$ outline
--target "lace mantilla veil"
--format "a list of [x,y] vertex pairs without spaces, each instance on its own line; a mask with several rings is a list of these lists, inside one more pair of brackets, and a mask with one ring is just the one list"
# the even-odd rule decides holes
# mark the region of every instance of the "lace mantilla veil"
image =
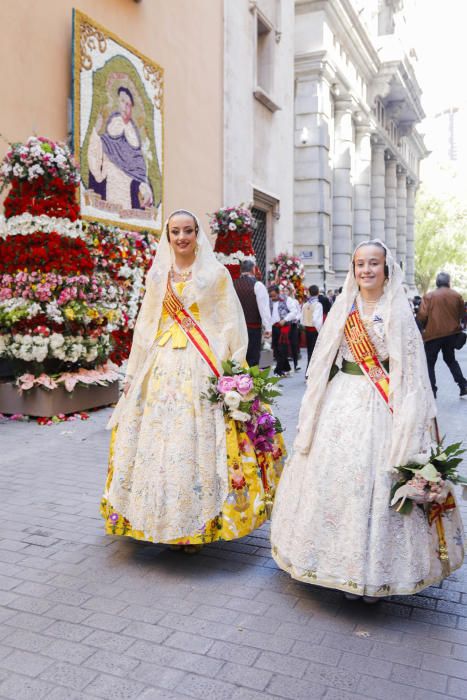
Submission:
[[390,365],[390,401],[393,411],[391,450],[389,463],[392,467],[406,463],[417,454],[428,451],[431,440],[430,430],[436,413],[434,398],[430,386],[423,342],[403,287],[403,277],[401,269],[384,243],[377,239],[359,244],[355,250],[342,292],[332,307],[319,334],[307,375],[307,387],[302,402],[294,450],[307,455],[312,444],[320,410],[328,382],[331,367],[336,357],[343,337],[345,322],[358,292],[358,288],[353,271],[353,263],[356,251],[363,245],[376,242],[384,247],[389,275],[383,294],[384,325]]
[[[176,213],[185,213],[194,218],[198,228],[196,257],[193,265],[191,281],[183,291],[183,303],[188,308],[196,302],[200,310],[202,327],[208,336],[211,346],[218,360],[234,359],[244,363],[248,342],[248,335],[243,312],[228,271],[216,258],[211,244],[198,219],[193,213],[186,210],[176,210],[169,215],[164,224],[156,255],[152,265],[146,276],[146,290],[135,326],[132,345],[126,371],[126,378],[130,383],[129,394],[135,390],[143,378],[153,351],[169,274],[174,259],[174,255],[167,236],[169,219]],[[122,396],[107,427],[115,427],[126,399]]]

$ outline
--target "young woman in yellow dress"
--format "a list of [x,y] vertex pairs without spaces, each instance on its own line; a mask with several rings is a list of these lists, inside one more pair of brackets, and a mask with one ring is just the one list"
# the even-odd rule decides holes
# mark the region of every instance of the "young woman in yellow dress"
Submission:
[[260,455],[261,469],[252,443],[239,423],[224,417],[221,406],[209,402],[205,396],[210,378],[221,373],[221,362],[228,359],[245,362],[248,337],[242,309],[228,272],[216,259],[209,241],[193,213],[180,209],[170,215],[164,227],[156,257],[146,279],[146,292],[136,325],[123,394],[108,425],[112,428],[108,476],[101,507],[107,533],[182,547],[187,551],[195,551],[200,545],[220,539],[229,540],[245,536],[266,520],[265,496],[272,497],[282,468],[283,448],[280,436],[275,437],[274,451]]

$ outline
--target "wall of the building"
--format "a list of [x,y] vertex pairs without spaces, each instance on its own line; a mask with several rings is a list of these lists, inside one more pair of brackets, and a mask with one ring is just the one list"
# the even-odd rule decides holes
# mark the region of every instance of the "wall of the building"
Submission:
[[[372,237],[378,237],[385,241],[402,267],[409,287],[414,287],[414,196],[419,178],[419,161],[426,156],[426,149],[416,127],[424,115],[420,102],[420,91],[413,68],[397,36],[386,37],[384,61],[377,50],[381,38],[375,38],[358,13],[358,8],[372,5],[361,0],[295,0],[296,10],[295,37],[295,215],[294,248],[304,259],[307,282],[335,288],[342,284],[350,264],[352,251],[359,243]],[[380,6],[372,3],[374,12]]]
[[[260,0],[254,4],[245,0],[224,0],[225,23],[224,146],[224,204],[229,205],[252,202],[255,188],[279,200],[274,212],[279,218],[270,217],[269,257],[281,250],[292,250],[293,240],[293,116],[294,2],[279,0]],[[269,94],[280,109],[273,112],[253,96],[257,86],[256,63],[256,8],[273,26],[271,38],[271,87]]]
[[[72,7],[76,7],[164,68],[165,90],[164,104],[165,114],[164,148],[165,164],[164,213],[180,207],[190,208],[202,216],[222,205],[223,121],[223,2],[183,0],[80,0],[78,4],[73,0],[15,0],[0,3],[0,93],[3,99],[0,114],[0,133],[11,142],[23,140],[33,133],[61,140],[66,140],[68,127],[67,112],[71,86]],[[7,144],[0,142],[0,157],[6,152]]]

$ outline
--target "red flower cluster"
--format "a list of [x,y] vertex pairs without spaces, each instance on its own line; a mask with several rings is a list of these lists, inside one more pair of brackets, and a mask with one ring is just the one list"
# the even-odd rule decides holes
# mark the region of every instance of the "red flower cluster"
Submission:
[[[92,321],[84,327],[82,323],[68,320],[64,323],[60,323],[49,319],[45,314],[40,313],[29,319],[22,319],[11,325],[8,330],[12,334],[49,335],[52,333],[64,333],[77,336],[90,337],[98,337],[107,331],[102,319]],[[47,334],[42,329],[46,326]]]
[[94,264],[85,242],[79,238],[74,239],[61,236],[54,232],[48,234],[39,232],[23,236],[11,236],[0,241],[0,256],[2,272],[11,274],[21,270],[48,272],[58,271],[63,275],[69,274],[90,273],[94,271]]
[[133,334],[133,329],[117,329],[111,333],[113,349],[109,357],[110,360],[118,366],[121,366],[126,359],[128,359],[130,353]]
[[219,231],[216,242],[214,251],[228,255],[240,251],[247,255],[255,255],[251,238],[251,233],[245,234],[239,234],[239,233],[227,230],[228,231]]
[[5,217],[9,218],[27,212],[34,216],[47,215],[51,217],[68,218],[73,221],[79,217],[80,209],[76,194],[76,185],[72,183],[66,183],[60,178],[47,179],[39,178],[29,181],[13,178],[11,182],[11,189],[4,202]]

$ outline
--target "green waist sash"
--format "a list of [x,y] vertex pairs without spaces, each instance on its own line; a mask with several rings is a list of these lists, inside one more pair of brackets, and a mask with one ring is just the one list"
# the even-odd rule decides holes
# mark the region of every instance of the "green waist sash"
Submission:
[[[347,374],[354,375],[362,375],[363,373],[358,363],[353,362],[343,359],[341,369],[335,363],[332,367],[330,373],[330,380],[340,371]],[[388,359],[381,362],[382,366],[389,372],[389,361]]]
[[[347,374],[355,375],[359,375],[364,374],[359,365],[360,364],[343,359],[342,364],[341,371]],[[381,362],[382,366],[389,372],[389,361],[388,359]]]

